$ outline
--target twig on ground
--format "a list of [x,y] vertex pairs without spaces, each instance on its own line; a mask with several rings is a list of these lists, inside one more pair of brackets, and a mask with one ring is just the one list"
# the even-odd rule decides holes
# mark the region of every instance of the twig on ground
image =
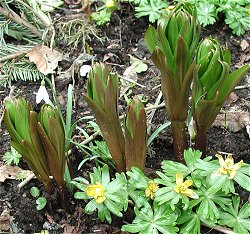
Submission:
[[147,87],[143,85],[138,83],[131,79],[127,78],[124,77],[119,75],[118,77],[124,80],[137,85],[143,88],[145,88]]
[[158,85],[152,88],[152,90],[153,90],[157,89],[161,87],[161,84]]
[[42,32],[41,32],[34,26],[27,21],[23,19],[17,14],[13,11],[11,10],[7,10],[1,7],[0,8],[0,14],[4,15],[7,18],[19,24],[20,25],[22,25],[30,29],[31,33],[32,32],[39,37],[42,38],[43,34]]
[[90,136],[90,137],[86,139],[82,142],[81,141],[81,145],[83,145],[87,144],[97,137],[100,133],[100,130],[97,131]]
[[250,88],[250,86],[248,85],[244,85],[240,86],[237,86],[234,88],[235,90],[244,89]]
[[213,229],[226,234],[237,234],[235,232],[228,228],[217,225],[216,225],[212,227],[204,223],[202,223],[203,226]]
[[0,63],[4,62],[5,61],[13,59],[23,55],[26,54],[32,50],[25,50],[23,51],[19,51],[19,52],[7,55],[1,58],[0,59]]
[[27,178],[17,185],[18,190],[20,191],[21,188],[25,186],[28,182],[34,178],[35,178],[35,174],[33,172],[32,174],[27,177]]
[[145,111],[149,111],[155,109],[159,109],[165,107],[165,103],[163,101],[161,104],[157,105],[152,105],[145,108]]

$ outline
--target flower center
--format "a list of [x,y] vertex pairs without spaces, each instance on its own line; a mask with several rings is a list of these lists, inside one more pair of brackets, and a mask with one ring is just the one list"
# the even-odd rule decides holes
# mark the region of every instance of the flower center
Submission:
[[176,190],[174,190],[178,193],[182,193],[186,191],[188,187],[183,183],[180,184],[179,183],[176,187]]

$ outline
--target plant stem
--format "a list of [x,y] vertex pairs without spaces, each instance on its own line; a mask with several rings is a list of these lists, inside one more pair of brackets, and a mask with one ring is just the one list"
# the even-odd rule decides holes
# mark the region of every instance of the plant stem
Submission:
[[186,126],[185,121],[171,121],[172,134],[173,138],[173,143],[174,153],[177,161],[181,162],[181,163],[185,164],[184,157],[184,150],[187,149],[187,141],[185,128]]
[[201,151],[202,153],[202,157],[205,157],[206,155],[206,144],[207,136],[206,131],[199,129],[197,129],[196,140],[195,139],[195,144],[194,148]]
[[70,213],[70,210],[69,201],[66,197],[65,194],[66,196],[66,192],[65,187],[59,186],[58,185],[57,191],[59,192],[61,200],[62,205],[65,211],[65,212]]
[[210,226],[202,222],[201,224],[206,227],[211,228],[211,230],[216,230],[223,233],[228,234],[237,234],[232,230],[231,229],[221,226],[217,225],[213,226]]

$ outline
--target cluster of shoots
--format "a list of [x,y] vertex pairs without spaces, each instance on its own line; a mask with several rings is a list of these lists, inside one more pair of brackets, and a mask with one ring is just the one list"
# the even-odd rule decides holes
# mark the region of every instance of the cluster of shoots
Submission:
[[[158,22],[157,28],[150,26],[146,32],[145,39],[148,48],[152,54],[152,60],[161,73],[161,87],[164,98],[168,116],[171,122],[174,151],[177,160],[184,163],[183,152],[187,148],[186,123],[188,111],[192,112],[194,123],[195,135],[194,133],[195,148],[201,150],[204,157],[206,154],[206,137],[207,131],[214,121],[225,101],[235,87],[249,70],[250,65],[246,65],[230,73],[231,54],[228,50],[223,50],[217,40],[210,37],[204,39],[200,41],[200,27],[197,19],[196,8],[187,2],[176,6],[172,11],[169,16],[161,18]],[[192,98],[192,109],[189,108],[189,99],[190,89]]]
[[10,145],[17,150],[22,156],[34,173],[38,180],[40,180],[49,194],[51,192],[52,186],[51,175],[57,184],[57,189],[61,197],[62,204],[67,212],[69,210],[67,202],[65,198],[65,185],[64,176],[66,159],[65,154],[65,134],[63,125],[57,109],[54,108],[49,105],[43,105],[39,113],[35,112],[32,108],[31,104],[22,98],[17,98],[19,99],[5,100],[4,122],[12,140]]
[[124,134],[123,132],[119,117],[118,102],[118,86],[119,82],[117,74],[112,74],[104,64],[95,64],[95,65],[90,72],[87,85],[87,94],[84,94],[84,98],[93,111],[97,122],[102,132],[102,134],[105,139],[112,157],[115,163],[118,172],[130,170],[133,165],[143,169],[144,167],[146,156],[146,114],[142,103],[138,100],[134,99],[129,106],[125,118],[124,129],[125,127]]

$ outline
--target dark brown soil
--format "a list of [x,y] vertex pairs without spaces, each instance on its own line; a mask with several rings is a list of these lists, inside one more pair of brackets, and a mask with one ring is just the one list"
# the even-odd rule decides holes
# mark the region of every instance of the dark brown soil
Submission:
[[[132,218],[130,214],[125,214],[124,219],[113,218],[112,225],[104,224],[99,221],[96,215],[87,216],[83,211],[85,203],[70,199],[72,214],[66,214],[62,208],[60,203],[60,199],[55,191],[51,196],[43,192],[43,196],[47,198],[48,202],[45,208],[41,211],[36,210],[35,199],[31,197],[29,190],[33,185],[42,188],[40,183],[36,180],[33,180],[20,190],[22,191],[17,191],[17,185],[20,181],[7,180],[0,185],[0,214],[5,210],[10,210],[10,215],[15,219],[11,222],[12,228],[17,233],[33,233],[46,229],[53,233],[121,233],[120,228],[125,222],[131,222]],[[125,4],[120,11],[115,12],[112,17],[111,23],[103,28],[102,34],[106,39],[103,45],[97,39],[89,42],[93,53],[96,57],[96,61],[103,61],[103,56],[108,53],[113,54],[108,61],[113,66],[113,70],[121,74],[124,72],[125,68],[129,66],[129,54],[142,58],[150,56],[143,42],[144,33],[148,25],[147,19],[134,19],[132,8]],[[208,154],[213,155],[218,151],[230,152],[234,154],[236,162],[242,159],[246,162],[250,164],[250,142],[249,137],[244,129],[237,132],[232,132],[222,127],[212,127],[208,133]],[[149,148],[146,166],[151,172],[160,169],[162,160],[169,159],[174,161],[171,133],[171,129],[165,129]],[[230,30],[221,22],[220,23],[202,30],[202,37],[212,35],[218,38],[221,44],[230,48],[232,52],[233,65],[237,67],[247,62],[241,60],[244,54],[240,46],[241,38],[232,35]],[[133,87],[133,95],[139,94],[143,94],[147,99],[148,104],[154,104],[155,100],[160,92],[159,88],[152,89],[160,84],[159,77],[159,72],[155,69],[150,60],[146,60],[150,67],[146,73],[139,75],[138,83],[144,84],[147,88]],[[77,119],[85,115],[88,110],[86,103],[84,103],[81,93],[84,92],[84,82],[81,80],[76,80],[75,95],[75,107],[73,113],[73,118]],[[16,88],[13,95],[24,96],[34,104],[34,94],[38,89],[40,84],[18,82],[14,84]],[[91,168],[92,164],[86,164],[85,168],[79,171],[77,169],[78,164],[82,161],[83,155],[72,146],[72,154],[70,157],[76,175],[86,174]],[[249,111],[249,90],[245,89],[235,91],[238,97],[237,103],[231,104],[244,111]],[[10,139],[3,125],[0,130],[0,156],[10,148],[9,144]],[[158,109],[152,121],[152,130],[155,130],[158,126],[167,121],[167,115],[165,109]],[[67,85],[58,83],[60,87],[58,95],[64,104],[67,92]],[[1,103],[8,94],[8,88],[1,88],[0,97]],[[244,202],[247,200],[247,193],[239,189],[239,193]],[[218,233],[205,227],[201,233]],[[107,47],[114,44],[118,44],[117,48],[110,49]],[[126,102],[121,98],[120,103],[122,105]],[[249,39],[249,34],[245,34],[245,39]],[[3,233],[8,233],[10,230],[3,230]],[[27,165],[22,162],[23,169]],[[246,83],[245,79],[242,84]]]

